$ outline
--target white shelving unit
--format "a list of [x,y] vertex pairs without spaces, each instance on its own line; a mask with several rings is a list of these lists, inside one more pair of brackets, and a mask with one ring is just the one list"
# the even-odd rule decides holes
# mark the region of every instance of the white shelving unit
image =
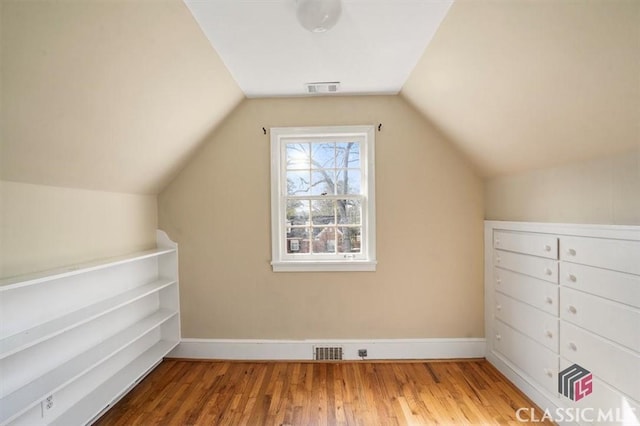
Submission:
[[82,425],[91,423],[126,393],[163,359],[180,342],[180,332],[177,245],[161,231],[157,231],[157,249],[63,269],[0,281],[0,424],[31,425]]

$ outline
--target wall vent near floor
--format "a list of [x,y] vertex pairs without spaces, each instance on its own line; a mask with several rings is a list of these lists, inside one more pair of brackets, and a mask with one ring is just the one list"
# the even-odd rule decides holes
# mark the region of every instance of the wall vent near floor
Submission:
[[343,347],[314,347],[314,360],[343,360]]

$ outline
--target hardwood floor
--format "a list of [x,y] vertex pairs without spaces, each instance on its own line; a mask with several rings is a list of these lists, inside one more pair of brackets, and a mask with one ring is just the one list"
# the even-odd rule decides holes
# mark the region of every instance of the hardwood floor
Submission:
[[515,411],[521,407],[531,407],[532,403],[524,396],[485,360],[414,362],[348,362],[332,363],[310,362],[238,362],[175,360],[165,360],[146,378],[98,421],[97,425],[359,425],[452,424],[519,424]]

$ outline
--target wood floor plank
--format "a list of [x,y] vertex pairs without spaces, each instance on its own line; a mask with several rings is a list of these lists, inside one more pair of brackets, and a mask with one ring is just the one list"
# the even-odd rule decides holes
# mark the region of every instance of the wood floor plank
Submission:
[[[517,424],[516,409],[535,406],[489,363],[483,360],[458,361],[372,362],[240,362],[181,360],[165,360],[135,388],[108,412],[96,422],[96,426],[167,425],[191,426],[230,425],[337,425],[354,426],[358,425],[493,424]],[[539,419],[543,414],[536,408]]]

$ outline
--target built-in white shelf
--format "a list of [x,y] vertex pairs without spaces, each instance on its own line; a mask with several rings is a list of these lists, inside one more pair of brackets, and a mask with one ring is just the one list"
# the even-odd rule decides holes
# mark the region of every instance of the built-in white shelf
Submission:
[[1,399],[0,404],[4,408],[0,414],[0,423],[4,423],[16,417],[68,384],[97,366],[144,335],[178,313],[162,309],[147,317],[118,334],[107,339],[102,343],[68,361],[23,387]]
[[94,390],[81,400],[72,408],[54,420],[50,425],[66,426],[80,424],[87,424],[97,417],[95,416],[111,407],[119,398],[123,394],[123,390],[129,390],[139,382],[146,374],[150,369],[157,365],[159,360],[176,346],[179,342],[165,341],[160,341],[138,357],[126,367]]
[[[0,425],[13,423],[82,425],[91,422],[161,361],[180,341],[180,331],[177,245],[159,230],[156,249],[31,275],[0,280]],[[52,401],[47,409],[47,397]]]
[[89,322],[99,317],[136,301],[142,298],[165,288],[177,282],[176,281],[164,280],[160,280],[153,283],[136,288],[103,301],[94,304],[68,314],[56,319],[0,340],[0,360],[13,354]]
[[69,277],[103,269],[110,268],[121,265],[159,256],[164,254],[177,252],[175,248],[159,248],[127,255],[119,256],[101,260],[68,266],[61,268],[39,272],[32,274],[11,277],[0,280],[0,291],[5,291],[17,288],[39,284],[46,282]]

